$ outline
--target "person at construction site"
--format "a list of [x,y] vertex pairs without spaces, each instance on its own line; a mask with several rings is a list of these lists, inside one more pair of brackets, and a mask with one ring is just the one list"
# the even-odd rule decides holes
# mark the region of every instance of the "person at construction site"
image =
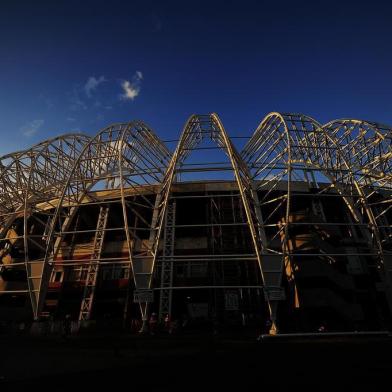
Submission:
[[63,335],[64,339],[67,339],[71,333],[71,316],[70,314],[66,314],[66,315],[63,322]]
[[267,319],[265,325],[265,333],[269,334],[270,330],[272,326],[272,321],[269,319]]
[[169,334],[177,334],[178,332],[179,325],[178,320],[172,320],[170,324]]
[[141,326],[141,321],[139,319],[133,318],[131,320],[131,331],[132,333],[136,333],[140,330]]
[[216,314],[214,314],[212,318],[212,327],[213,335],[218,335],[219,331],[219,322],[218,318]]
[[154,312],[153,312],[150,317],[149,322],[149,330],[151,335],[155,335],[157,329],[158,321],[157,314]]
[[320,325],[318,329],[318,333],[319,332],[321,333],[326,332],[326,327],[324,323],[320,324]]
[[169,333],[170,333],[171,325],[171,319],[169,314],[166,314],[164,320],[164,330]]

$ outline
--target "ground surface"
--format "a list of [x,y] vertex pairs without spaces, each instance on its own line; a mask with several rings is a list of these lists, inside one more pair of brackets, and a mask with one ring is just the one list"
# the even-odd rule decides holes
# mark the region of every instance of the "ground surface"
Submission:
[[229,390],[287,390],[296,387],[307,387],[311,390],[349,390],[353,387],[364,386],[369,390],[378,390],[386,382],[386,390],[390,389],[392,366],[392,339],[386,338],[343,339],[339,338],[310,340],[306,339],[258,341],[254,339],[239,340],[213,336],[115,336],[106,334],[92,337],[73,337],[66,339],[60,337],[34,338],[23,336],[0,336],[1,351],[0,368],[0,391],[38,390],[43,391],[116,390],[134,390],[141,387],[144,391]]

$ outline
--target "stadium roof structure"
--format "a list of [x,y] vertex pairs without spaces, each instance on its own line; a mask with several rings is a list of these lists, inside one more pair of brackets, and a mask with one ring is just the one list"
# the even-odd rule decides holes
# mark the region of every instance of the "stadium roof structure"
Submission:
[[[23,217],[25,223],[23,236],[28,284],[34,312],[37,318],[44,297],[46,269],[51,265],[61,242],[78,208],[86,197],[94,201],[93,191],[115,189],[119,191],[123,210],[124,227],[128,229],[127,210],[131,208],[127,200],[127,189],[143,195],[154,195],[154,200],[147,196],[143,198],[144,208],[151,210],[149,246],[142,253],[135,254],[129,245],[129,255],[132,265],[135,287],[142,289],[150,287],[164,220],[173,186],[191,173],[205,173],[231,171],[239,190],[264,284],[271,294],[267,299],[272,321],[275,321],[277,301],[274,296],[281,283],[283,268],[289,254],[288,247],[290,206],[293,195],[293,183],[305,181],[314,183],[316,189],[320,183],[328,184],[318,189],[320,193],[333,188],[341,196],[351,213],[354,221],[363,226],[389,281],[390,270],[386,266],[386,258],[390,258],[390,250],[386,245],[392,234],[390,227],[386,227],[383,219],[392,206],[391,190],[392,162],[391,127],[371,122],[351,119],[335,120],[323,125],[310,117],[300,114],[272,112],[266,116],[240,151],[229,136],[217,114],[193,115],[187,120],[174,152],[146,125],[141,121],[113,124],[100,131],[93,137],[81,134],[68,134],[45,141],[25,150],[0,157],[0,238],[4,238],[15,219]],[[28,257],[29,243],[38,241],[27,231],[27,220],[41,219],[40,213],[48,214],[48,228],[44,240],[45,253],[40,274],[33,274]],[[282,252],[278,253],[270,248],[265,232],[271,216],[262,216],[260,206],[268,203],[286,211],[286,215],[274,236],[283,238]],[[199,150],[205,156],[213,147],[223,152],[227,162],[189,162],[191,154]],[[273,191],[282,182],[286,184],[285,194],[277,199]],[[132,230],[125,229],[128,244],[132,243]],[[381,199],[377,198],[378,193],[390,195]],[[207,140],[210,147],[201,147]],[[146,313],[146,306],[142,307],[142,312]],[[264,190],[261,197],[257,191]]]

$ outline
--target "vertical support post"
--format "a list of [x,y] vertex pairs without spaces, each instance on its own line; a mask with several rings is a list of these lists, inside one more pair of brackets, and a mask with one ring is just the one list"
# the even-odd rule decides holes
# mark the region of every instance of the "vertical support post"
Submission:
[[99,212],[95,235],[92,255],[88,269],[79,316],[79,322],[90,320],[91,316],[95,293],[100,261],[103,248],[104,241],[109,212],[109,206],[101,206]]
[[159,320],[163,320],[168,315],[171,319],[172,303],[172,296],[173,276],[173,272],[174,268],[172,256],[174,255],[175,239],[175,231],[176,209],[176,201],[174,200],[169,203],[166,211],[164,236],[163,241],[163,253],[161,275],[161,284],[159,308]]
[[[35,320],[38,320],[43,309],[50,278],[53,269],[53,265],[59,252],[61,249],[61,243],[63,239],[63,235],[62,233],[67,231],[75,216],[78,211],[78,206],[75,206],[70,209],[61,225],[61,229],[58,237],[56,239],[53,234],[56,226],[56,220],[60,217],[57,215],[58,209],[56,212],[50,219],[49,217],[48,226],[49,228],[47,236],[47,246],[45,258],[41,263],[34,264],[37,269],[37,275],[32,277],[33,281],[36,281],[37,289],[33,291],[36,293],[35,309],[33,307]],[[47,261],[50,259],[51,263]]]

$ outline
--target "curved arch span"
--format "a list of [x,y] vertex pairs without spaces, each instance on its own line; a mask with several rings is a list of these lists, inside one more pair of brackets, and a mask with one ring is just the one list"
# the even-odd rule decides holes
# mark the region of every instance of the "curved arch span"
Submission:
[[[293,270],[291,258],[293,243],[289,228],[293,225],[290,221],[295,218],[291,210],[292,199],[295,195],[293,188],[301,189],[301,183],[308,183],[310,187],[319,188],[318,183],[323,181],[331,185],[321,191],[325,193],[328,188],[334,188],[337,192],[337,196],[342,198],[355,221],[374,248],[383,260],[382,249],[379,239],[379,234],[370,208],[364,201],[364,194],[355,177],[352,164],[347,158],[335,135],[329,133],[317,122],[310,117],[298,114],[282,114],[274,112],[267,115],[242,151],[242,157],[250,168],[253,180],[258,181],[258,189],[265,193],[261,198],[261,205],[274,206],[273,212],[265,217],[264,224],[268,226],[275,224],[277,228],[271,239],[280,237],[282,241],[282,267],[284,262],[287,276],[293,280]],[[369,224],[363,221],[363,217],[356,203],[359,198],[369,218]],[[283,181],[287,183],[283,196],[277,197],[275,192]],[[321,212],[320,205],[313,208]]]
[[[133,241],[133,235],[128,224],[128,211],[131,207],[126,199],[125,188],[133,190],[135,195],[143,188],[141,197],[147,208],[154,208],[149,195],[153,195],[155,188],[163,176],[170,157],[170,153],[165,146],[153,132],[143,123],[139,121],[135,122],[114,124],[102,130],[87,144],[74,164],[64,185],[53,216],[47,238],[45,255],[42,264],[42,271],[39,278],[40,283],[37,297],[33,306],[35,318],[38,318],[42,308],[52,267],[55,263],[61,247],[61,243],[75,216],[78,209],[88,194],[97,190],[110,189],[116,189],[120,191],[123,214],[123,227],[126,237],[128,253],[128,265],[135,280],[135,273]],[[104,227],[100,236],[104,235]]]
[[[261,275],[265,286],[276,289],[280,287],[273,272],[276,268],[276,259],[275,255],[267,251],[267,242],[262,223],[262,217],[260,212],[259,203],[250,174],[240,155],[230,140],[216,112],[208,115],[192,115],[186,123],[160,188],[154,213],[150,241],[150,246],[153,257],[150,269],[150,275],[149,288],[151,284],[151,279],[156,261],[159,241],[161,236],[164,218],[167,210],[172,187],[181,166],[192,150],[196,148],[203,139],[208,134],[218,147],[222,149],[229,158],[239,190],[243,207],[246,215],[247,225],[250,231],[254,250],[256,255]],[[272,323],[271,332],[276,334],[276,302],[267,297],[267,302]]]

